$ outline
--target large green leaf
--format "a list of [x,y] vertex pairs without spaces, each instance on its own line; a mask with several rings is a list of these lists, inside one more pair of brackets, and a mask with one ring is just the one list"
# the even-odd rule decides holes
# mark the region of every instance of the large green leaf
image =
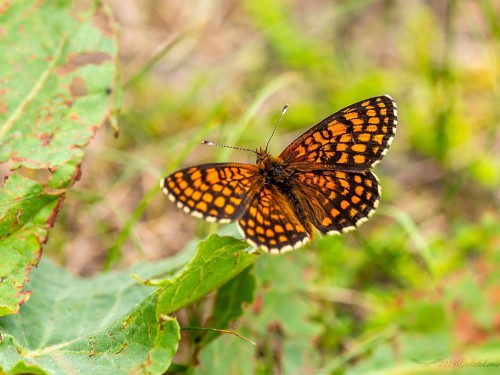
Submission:
[[0,12],[0,48],[2,55],[0,62],[0,163],[7,161],[12,172],[0,188],[0,253],[2,261],[0,265],[0,315],[15,313],[30,294],[22,291],[31,268],[38,263],[44,243],[62,202],[65,191],[79,178],[79,165],[83,156],[82,147],[88,144],[95,132],[110,116],[118,88],[115,83],[117,53],[114,27],[107,15],[107,9],[91,1],[79,1],[77,6],[71,1],[44,1],[28,0],[4,3]]
[[254,262],[257,256],[255,253],[243,252],[250,246],[244,241],[229,237],[220,237],[216,235],[212,235],[206,241],[200,242],[196,255],[179,274],[172,278],[161,282],[162,286],[159,290],[159,312],[167,314],[171,313],[195,301],[209,292],[223,285]]
[[[0,318],[0,372],[11,373],[104,373],[125,374],[142,367],[153,373],[162,373],[168,366],[176,350],[180,337],[178,324],[175,319],[156,313],[157,293],[151,293],[151,289],[140,285],[130,277],[130,271],[118,273],[112,272],[89,280],[75,278],[62,269],[44,260],[34,272],[28,286],[33,292],[30,303],[23,306],[18,314]],[[168,271],[166,261],[156,265],[142,266],[133,270],[143,276],[153,276],[163,268],[163,272]],[[178,266],[174,260],[172,266]]]
[[[92,279],[78,279],[47,261],[41,262],[27,286],[32,290],[32,300],[22,308],[17,315],[0,317],[0,373],[51,373],[55,374],[72,372],[99,373],[125,373],[142,368],[151,373],[160,374],[166,371],[175,352],[180,338],[178,322],[167,315],[191,303],[224,284],[245,269],[256,259],[256,255],[243,251],[249,246],[243,241],[214,235],[199,244],[195,256],[182,268],[178,269],[185,260],[185,255],[148,265],[139,265],[129,271],[105,273]],[[131,271],[144,279],[154,279],[159,288],[153,292],[130,277]],[[226,318],[236,317],[235,312]]]
[[308,300],[306,296],[308,278],[304,276],[304,269],[311,265],[311,256],[305,252],[294,252],[278,256],[262,256],[256,264],[255,271],[257,283],[255,301],[252,309],[247,309],[234,329],[239,333],[258,343],[258,350],[247,342],[229,335],[223,335],[204,349],[200,356],[198,372],[204,374],[240,374],[271,373],[280,369],[287,374],[303,374],[317,367],[318,357],[313,344],[320,331],[320,326],[311,319],[318,313],[318,306]]
[[[217,291],[211,314],[205,324],[206,327],[218,329],[227,329],[230,323],[236,321],[244,312],[243,308],[253,301],[256,282],[250,266],[231,280]],[[198,347],[204,347],[211,341],[221,334],[210,330],[203,335]]]

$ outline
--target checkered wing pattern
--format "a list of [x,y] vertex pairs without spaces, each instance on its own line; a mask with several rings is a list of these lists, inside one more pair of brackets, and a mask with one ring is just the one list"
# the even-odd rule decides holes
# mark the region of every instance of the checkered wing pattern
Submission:
[[302,173],[295,176],[296,182],[296,195],[306,211],[308,220],[323,234],[336,234],[352,230],[367,220],[373,213],[378,206],[380,195],[380,186],[376,177],[371,171],[347,172],[331,170],[321,171],[316,170],[310,172]]
[[277,253],[288,251],[299,247],[308,242],[312,233],[312,229],[310,225],[303,222],[299,218],[287,199],[275,186],[269,185],[256,192],[249,201],[246,209],[238,222],[238,226],[242,234],[249,243],[256,247],[259,247],[268,252]]
[[326,165],[334,165],[337,170],[365,170],[379,162],[387,152],[396,132],[397,116],[396,104],[390,96],[386,95],[367,99],[351,105],[333,114],[322,121],[298,138],[284,150],[280,156],[284,161],[293,164],[310,164],[310,168],[322,168]]
[[171,201],[186,212],[196,217],[202,218],[208,221],[214,221],[226,223],[236,220],[246,208],[250,197],[248,193],[258,172],[258,167],[254,165],[233,163],[217,163],[196,166],[180,170],[161,180],[161,188]]

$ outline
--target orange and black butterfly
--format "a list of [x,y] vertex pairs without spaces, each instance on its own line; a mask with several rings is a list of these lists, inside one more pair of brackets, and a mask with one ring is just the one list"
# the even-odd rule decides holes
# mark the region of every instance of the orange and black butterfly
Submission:
[[298,248],[308,242],[313,236],[313,226],[324,234],[336,234],[352,230],[367,220],[377,208],[381,192],[379,181],[371,170],[386,154],[396,133],[397,117],[396,103],[389,95],[383,95],[367,99],[351,105],[329,116],[296,139],[277,157],[270,155],[266,149],[259,148],[255,152],[257,156],[256,165],[237,163],[211,163],[186,168],[178,171],[161,180],[161,189],[177,206],[193,216],[216,222],[227,223],[237,220],[238,227],[246,241],[256,247],[272,253],[279,253]]

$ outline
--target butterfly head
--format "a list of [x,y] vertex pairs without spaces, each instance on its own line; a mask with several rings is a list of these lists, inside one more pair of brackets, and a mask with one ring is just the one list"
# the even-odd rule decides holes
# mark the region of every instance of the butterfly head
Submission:
[[266,151],[268,150],[261,148],[263,147],[259,147],[255,152],[257,156],[256,160],[256,164],[258,165],[267,159],[268,159],[272,156]]

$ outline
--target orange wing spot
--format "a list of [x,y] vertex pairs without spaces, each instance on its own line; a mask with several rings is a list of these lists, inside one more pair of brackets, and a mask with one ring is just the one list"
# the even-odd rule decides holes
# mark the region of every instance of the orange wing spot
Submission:
[[202,186],[202,181],[198,179],[199,180],[193,180],[193,187],[197,189],[201,186]]
[[235,212],[235,208],[231,205],[226,205],[224,209],[224,211],[227,215],[231,215]]
[[195,202],[193,200],[189,200],[187,203],[187,205],[191,207],[192,209],[195,205]]
[[255,227],[255,221],[252,219],[248,219],[248,223],[247,223],[249,227],[253,227],[251,228]]
[[190,176],[191,180],[199,180],[202,176],[201,171],[197,169],[195,169],[195,170]]
[[264,223],[264,219],[262,215],[261,216],[260,212],[257,211],[256,214],[255,219],[256,217],[256,219],[259,224],[263,224]]
[[[351,150],[357,152],[361,153],[365,152],[366,148],[366,145],[364,144],[355,144],[351,146]],[[355,176],[358,177],[360,176]]]
[[371,200],[372,196],[372,193],[371,192],[367,192],[365,196],[366,200]]
[[341,208],[344,210],[346,210],[350,205],[348,201],[344,200],[343,199],[340,203]]
[[218,196],[214,201],[214,205],[220,208],[221,208],[225,205],[226,201],[223,196]]
[[342,153],[340,158],[338,159],[337,163],[341,163],[343,164],[347,163],[348,159],[348,154],[346,153]]
[[266,241],[265,237],[261,236],[256,237],[258,238],[259,242],[263,243],[267,242]]
[[289,224],[291,223],[286,223],[285,226],[286,231],[294,231],[294,229],[293,225]]
[[218,181],[220,181],[219,173],[215,170],[207,170],[207,174],[205,180],[211,184],[213,184]]
[[210,188],[208,185],[204,184],[202,184],[199,188],[199,190],[204,191],[202,192],[209,190]]
[[202,202],[204,201],[200,202],[196,205],[196,209],[197,209],[202,212],[204,213],[207,212],[208,208],[206,202]]
[[269,214],[269,208],[267,207],[262,207],[261,212],[264,214],[262,215],[268,216]]
[[182,195],[178,198],[182,201],[185,202],[187,199],[187,197],[183,195]]
[[226,187],[223,188],[222,193],[222,194],[226,196],[230,196],[232,194],[232,190],[226,186]]
[[325,139],[323,138],[319,132],[314,132],[316,133],[313,133],[314,140],[318,143],[322,144],[325,143]]
[[211,216],[215,216],[214,217],[218,215],[218,214],[217,210],[213,209],[211,209],[208,214]]
[[250,228],[246,228],[245,230],[248,235],[252,237],[255,235],[255,231],[254,230]]
[[357,214],[358,212],[359,211],[353,208],[351,208],[349,212],[350,215],[353,219]]
[[340,179],[342,180],[339,180],[341,186],[345,189],[349,189],[350,187],[350,186],[349,182],[344,179]]
[[179,195],[181,194],[181,190],[177,187],[176,186],[173,190],[174,194]]
[[277,245],[277,241],[273,239],[270,239],[269,242],[270,246],[271,244],[272,246]]
[[188,187],[188,182],[185,180],[181,180],[178,185],[179,185],[179,188],[183,190],[187,187]]
[[275,232],[270,229],[267,229],[266,231],[266,235],[269,239],[269,237],[273,237],[275,236]]
[[373,185],[372,180],[368,179],[366,179],[365,182],[365,186],[372,187]]
[[223,187],[223,186],[219,184],[215,184],[213,185],[212,186],[212,190],[217,193],[221,191],[222,191]]
[[358,204],[361,200],[358,196],[354,195],[351,198],[351,202],[354,204]]
[[178,179],[183,177],[183,172],[178,172],[174,174],[173,177],[174,177]]
[[167,183],[168,185],[171,189],[175,186],[176,186],[176,182],[173,182],[175,181],[169,179]]
[[364,164],[366,163],[366,159],[364,155],[354,155],[354,160],[355,164]]
[[376,116],[377,113],[376,112],[374,109],[369,109],[366,114],[368,115],[366,116],[372,117]]
[[356,112],[348,112],[350,113],[345,113],[344,116],[346,120],[351,120],[358,117],[358,113]]
[[332,221],[329,217],[327,217],[323,219],[321,225],[322,223],[322,226],[326,227],[330,226],[333,222]]
[[361,183],[362,181],[362,180],[361,176],[357,175],[354,175],[354,181],[357,183]]
[[259,226],[257,226],[256,229],[255,228],[257,234],[263,235],[265,232],[263,227]]
[[[371,117],[368,121],[369,124],[375,124],[375,125],[380,123],[380,119],[377,117]],[[371,127],[369,126],[367,130],[371,132],[376,131],[377,127]],[[371,129],[376,129],[374,130],[369,130]]]
[[358,196],[362,196],[364,191],[364,188],[361,186],[356,186],[355,191],[355,192]]
[[334,190],[335,188],[335,183],[331,181],[328,181],[326,184],[326,188],[330,190]]
[[233,197],[229,197],[229,201],[233,204],[237,206],[241,203],[241,199]]
[[252,206],[252,207],[249,208],[249,212],[250,216],[255,217],[257,213],[257,208]]
[[343,151],[347,150],[348,147],[347,144],[343,143],[338,143],[336,146],[336,151]]
[[338,209],[332,208],[330,212],[330,213],[332,216],[333,217],[337,217],[340,213],[340,211],[336,210]]
[[373,138],[376,142],[382,145],[383,143],[384,135],[382,134],[376,134],[378,135],[374,135]]
[[362,103],[361,106],[365,107],[369,105],[370,103],[370,101],[366,101]]
[[370,140],[371,136],[369,133],[363,133],[358,135],[358,140],[361,142],[368,142]]
[[[202,198],[204,202],[211,203],[213,200],[213,195],[209,193],[205,193]],[[186,193],[187,195],[187,191],[186,189]]]
[[353,125],[357,126],[355,125],[360,125],[364,124],[365,121],[363,119],[357,118],[350,121],[354,124]]
[[388,131],[388,130],[387,126],[383,126],[382,128],[382,132],[385,133],[389,132]]
[[276,233],[284,233],[284,228],[280,225],[275,225],[274,228]]
[[281,242],[285,242],[287,241],[287,237],[283,235],[281,235],[278,237],[278,241]]
[[389,118],[387,117],[384,118],[384,123],[387,124],[389,124]]
[[366,204],[361,204],[360,207],[362,211],[366,211],[365,210],[367,206]]
[[203,194],[199,191],[195,191],[192,196],[191,198],[196,201],[199,201],[202,195]]
[[375,155],[379,152],[377,151],[380,150],[380,147],[376,146],[372,148],[372,154],[376,154]]
[[346,173],[344,172],[339,172],[341,171],[337,172],[336,176],[338,177],[336,178],[342,179],[346,179]]
[[189,197],[190,196],[192,195],[194,191],[191,187],[187,187],[184,191],[184,194]]
[[337,124],[335,120],[334,122],[330,123],[328,127],[328,129],[331,133],[328,138],[330,138],[330,136],[334,136],[342,134],[347,132],[347,128],[344,124],[338,123]]
[[340,137],[339,142],[342,143],[347,143],[351,142],[352,138],[353,137],[349,134],[344,134]]
[[[386,116],[387,114],[387,110],[384,105],[384,109],[383,107],[380,111],[380,113],[382,116]],[[380,108],[380,103],[379,106]]]
[[357,133],[361,133],[363,131],[364,125],[364,121],[362,124],[358,124],[353,126],[353,132]]

